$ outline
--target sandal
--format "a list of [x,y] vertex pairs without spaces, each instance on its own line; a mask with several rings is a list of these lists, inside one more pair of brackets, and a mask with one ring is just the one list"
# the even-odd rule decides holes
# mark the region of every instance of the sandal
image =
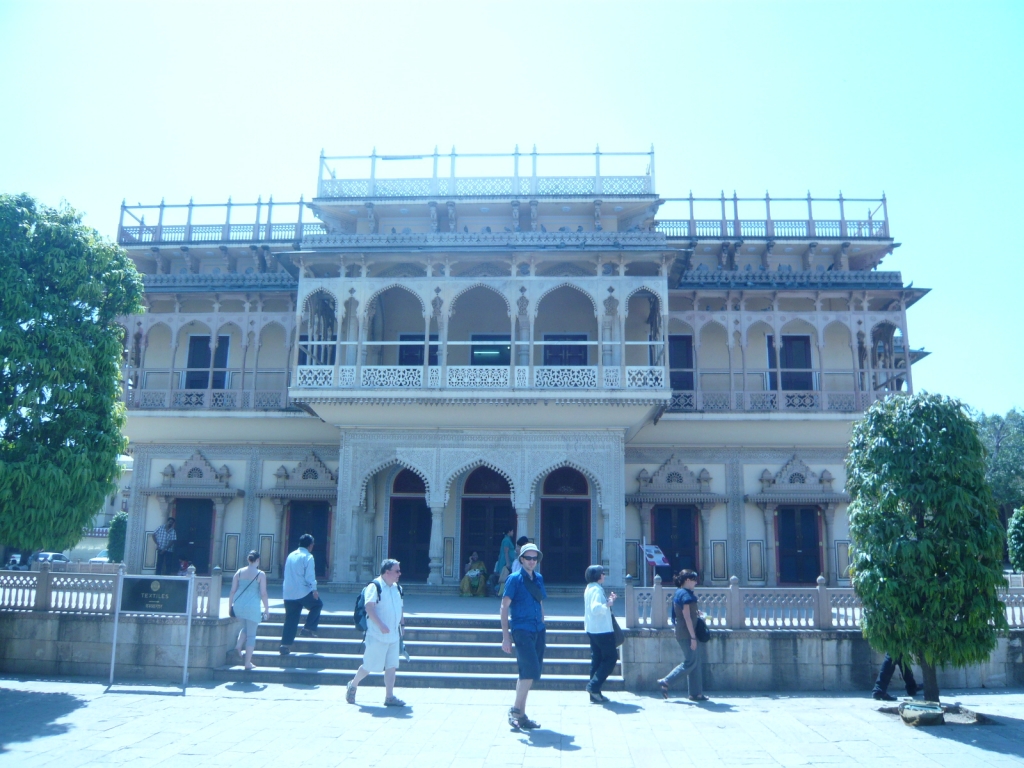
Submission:
[[351,682],[346,685],[346,693],[345,697],[348,704],[356,704],[356,688]]
[[408,705],[404,701],[392,695],[392,696],[386,698],[384,702],[384,706],[395,707],[405,707]]
[[695,696],[688,696],[688,700],[696,702],[705,702],[711,700],[706,695],[700,694]]
[[663,680],[658,680],[657,684],[662,695],[664,699],[668,699],[669,695],[669,687],[667,681]]

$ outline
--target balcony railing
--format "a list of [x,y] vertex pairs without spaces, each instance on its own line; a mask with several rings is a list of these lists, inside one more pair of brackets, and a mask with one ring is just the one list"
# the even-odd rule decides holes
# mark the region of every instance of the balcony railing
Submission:
[[234,390],[186,389],[164,390],[128,389],[125,398],[126,407],[135,410],[169,409],[184,410],[276,410],[286,408],[289,403],[287,390]]
[[[624,153],[538,153],[535,148],[532,153],[520,153],[518,148],[511,154],[457,154],[454,149],[449,154],[412,155],[379,155],[374,151],[370,156],[321,156],[318,197],[327,199],[366,198],[570,196],[591,196],[600,195],[613,197],[654,195],[654,151]],[[538,162],[546,164],[554,158],[563,163],[569,158],[594,157],[594,175],[555,175],[538,173]],[[604,175],[601,171],[601,158],[647,157],[645,173],[636,175]],[[382,178],[378,176],[378,166],[392,165],[397,162],[421,166],[432,162],[432,175],[406,178]],[[457,173],[457,161],[476,163],[481,161],[506,165],[508,171],[506,175],[462,176]],[[337,178],[339,165],[353,163],[369,164],[368,176],[360,178]],[[448,163],[447,174],[439,173],[440,163]]]
[[[439,366],[428,366],[425,383],[424,366],[297,366],[294,387],[306,389],[337,389],[356,388],[357,378],[361,389],[385,389],[396,390],[440,388],[442,379],[446,389],[478,390],[485,389],[596,390],[623,389],[621,367],[604,367],[602,376],[598,366],[538,366],[533,368],[533,378],[531,383],[529,366],[466,366],[448,365],[443,369]],[[664,368],[659,366],[625,366],[625,390],[664,390],[667,386]]]

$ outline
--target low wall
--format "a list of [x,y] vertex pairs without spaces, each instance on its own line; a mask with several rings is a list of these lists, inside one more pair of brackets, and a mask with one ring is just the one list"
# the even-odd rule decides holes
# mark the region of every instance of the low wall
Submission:
[[[109,673],[113,632],[113,616],[105,615],[26,611],[22,612],[0,612],[0,672],[21,675],[54,675],[106,677]],[[155,616],[121,615],[118,625],[118,644],[115,680],[140,679],[180,681],[184,657],[186,626],[184,618]],[[193,619],[190,642],[189,659],[190,680],[211,680],[214,668],[224,665],[227,652],[233,649],[240,625],[236,619],[204,619]]]
[[[884,655],[873,651],[859,630],[713,630],[710,642],[702,644],[704,688],[709,691],[871,691]],[[637,692],[651,691],[657,682],[683,659],[672,629],[627,629],[621,653],[626,690]],[[938,674],[940,688],[991,688],[1024,685],[1023,630],[1013,630],[1001,638],[987,663],[966,668],[940,670]],[[903,694],[898,672],[889,690],[894,695]],[[924,678],[916,667],[915,674],[920,686]]]

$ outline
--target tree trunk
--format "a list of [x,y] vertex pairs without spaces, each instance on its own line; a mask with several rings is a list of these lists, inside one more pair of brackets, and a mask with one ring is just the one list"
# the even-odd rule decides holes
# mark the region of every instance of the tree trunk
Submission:
[[933,666],[925,662],[922,654],[920,660],[923,676],[923,694],[925,702],[939,702],[939,687],[938,687],[936,670]]

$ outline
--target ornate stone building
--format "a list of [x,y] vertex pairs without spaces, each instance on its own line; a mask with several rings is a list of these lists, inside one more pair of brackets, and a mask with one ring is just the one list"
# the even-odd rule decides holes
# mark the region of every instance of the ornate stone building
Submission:
[[[146,313],[126,318],[125,391],[134,464],[127,557],[132,570],[145,572],[156,564],[150,533],[168,513],[178,517],[180,552],[203,572],[216,565],[233,570],[255,548],[273,578],[301,533],[315,534],[317,567],[326,582],[365,582],[385,555],[402,559],[405,580],[455,585],[472,550],[493,566],[502,532],[512,528],[540,543],[550,583],[578,584],[588,563],[605,562],[615,585],[640,572],[638,544],[656,542],[676,567],[695,567],[708,584],[725,584],[734,573],[745,584],[842,583],[847,576],[848,542],[843,462],[852,424],[874,399],[912,390],[911,364],[925,353],[909,349],[906,310],[927,291],[904,286],[901,274],[877,269],[894,247],[884,201],[661,198],[656,191],[652,152],[590,155],[588,175],[544,175],[537,167],[582,159],[541,154],[369,156],[361,173],[342,175],[357,158],[321,158],[317,195],[310,203],[123,206],[118,238],[145,277]],[[461,175],[465,165],[505,163],[505,175]],[[877,205],[864,218],[846,218],[847,205]],[[402,165],[426,164],[420,175],[395,170]]]

